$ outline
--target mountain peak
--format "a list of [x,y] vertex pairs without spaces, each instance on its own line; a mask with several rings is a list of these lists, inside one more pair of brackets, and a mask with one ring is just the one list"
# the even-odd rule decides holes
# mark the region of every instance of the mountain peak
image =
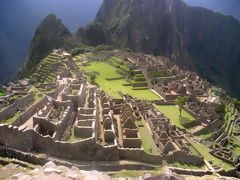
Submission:
[[29,49],[29,53],[27,59],[26,67],[27,69],[32,68],[37,64],[39,63],[42,58],[49,54],[52,50],[52,49],[57,48],[65,47],[65,45],[64,40],[68,38],[72,38],[72,36],[68,29],[67,29],[58,17],[54,14],[50,14],[42,20],[36,31],[30,46]]

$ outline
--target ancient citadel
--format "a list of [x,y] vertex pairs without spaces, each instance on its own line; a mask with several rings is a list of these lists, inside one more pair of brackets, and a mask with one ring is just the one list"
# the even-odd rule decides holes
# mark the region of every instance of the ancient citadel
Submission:
[[[224,97],[224,92],[217,89],[213,89],[209,83],[201,78],[195,73],[181,69],[166,58],[120,51],[107,51],[81,54],[73,57],[62,49],[56,49],[39,64],[29,78],[20,80],[16,83],[11,83],[7,86],[1,87],[1,91],[6,92],[0,98],[0,155],[25,161],[35,164],[45,164],[51,157],[57,163],[61,164],[59,158],[69,163],[78,162],[96,162],[95,166],[83,163],[82,168],[89,168],[110,171],[125,169],[152,169],[165,163],[172,164],[176,162],[196,167],[204,165],[204,169],[190,170],[172,167],[173,172],[200,176],[215,173],[229,176],[238,177],[239,164],[240,132],[240,116],[232,101],[225,98],[226,105],[225,110],[226,114],[221,114],[217,110],[220,105],[220,94]],[[119,77],[110,77],[105,80],[111,83],[122,79],[128,83],[122,85],[137,93],[141,91],[148,90],[159,98],[152,100],[145,98],[137,98],[130,94],[126,94],[119,89],[118,98],[113,97],[100,86],[96,80],[99,75],[86,69],[93,62],[105,63],[115,69]],[[161,106],[176,108],[175,101],[179,96],[186,96],[189,100],[182,108],[184,112],[190,115],[194,120],[183,122],[178,125],[167,115],[161,111]],[[201,151],[201,146],[207,147],[209,158]],[[124,161],[132,162],[127,164],[115,163]],[[44,158],[38,154],[45,154]]]

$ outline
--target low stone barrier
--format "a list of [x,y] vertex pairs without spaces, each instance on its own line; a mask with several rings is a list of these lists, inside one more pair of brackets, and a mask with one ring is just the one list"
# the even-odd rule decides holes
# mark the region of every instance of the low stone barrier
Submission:
[[26,153],[4,146],[1,146],[0,144],[0,156],[12,158],[27,162],[28,162],[35,165],[43,165],[47,163],[48,162],[47,160],[43,158],[39,158],[33,155],[34,154]]
[[68,159],[74,160],[89,161],[115,161],[119,160],[118,150],[117,145],[110,146],[104,147],[96,143],[95,139],[94,137],[83,140],[76,141],[74,142],[70,142],[54,141],[54,139],[48,136],[43,136],[31,129],[32,130],[19,131],[18,128],[10,125],[0,125],[0,144],[6,146],[22,151],[29,152],[33,151],[50,155],[50,156]]
[[171,154],[165,155],[163,157],[164,161],[165,160],[169,163],[173,163],[175,161],[185,164],[198,165],[204,162],[204,158],[202,156],[198,156],[190,154],[187,153],[187,152],[180,150],[182,151],[174,151],[169,153]]
[[211,175],[212,173],[211,171],[205,170],[200,170],[186,169],[178,168],[170,167],[169,169],[173,172],[179,174],[190,175],[194,176],[198,176]]
[[146,153],[143,149],[133,148],[119,148],[118,150],[119,154],[119,158],[122,159],[126,159],[130,160],[141,161],[146,163],[157,164],[162,164],[162,156],[160,155],[151,155]]

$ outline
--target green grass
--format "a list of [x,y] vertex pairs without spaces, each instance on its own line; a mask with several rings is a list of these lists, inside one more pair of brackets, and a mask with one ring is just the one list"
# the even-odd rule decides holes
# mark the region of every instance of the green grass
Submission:
[[198,138],[205,139],[211,137],[213,134],[211,132],[207,132],[205,133],[197,136],[200,137]]
[[[147,128],[147,124],[146,121],[142,119],[141,121],[136,121],[136,124],[139,125],[143,125],[143,127],[138,127],[140,134],[142,142],[142,146],[144,149],[144,151],[150,154],[160,155],[159,154],[159,152],[157,147],[152,137],[148,127]],[[153,150],[151,151],[150,152],[150,147]]]
[[205,164],[204,163],[200,164],[197,166],[197,165],[183,164],[179,162],[174,162],[169,165],[173,165],[180,168],[187,169],[205,169]]
[[154,106],[169,119],[170,119],[171,122],[177,127],[181,129],[184,129],[190,132],[191,131],[187,129],[180,123],[187,122],[195,121],[196,119],[190,115],[190,114],[183,110],[182,111],[182,117],[179,117],[179,108],[177,106],[173,105],[157,105],[155,104]]
[[144,173],[140,171],[126,170],[122,170],[120,171],[119,171],[113,174],[112,177],[115,178],[125,177],[129,177],[133,178],[136,177],[144,176]]
[[240,147],[236,147],[233,152],[234,155],[236,156],[240,156]]
[[199,156],[200,155],[196,149],[192,146],[188,146],[189,150],[191,151],[193,155]]
[[7,93],[6,92],[5,90],[1,90],[0,92],[0,96],[3,96]]
[[116,72],[116,68],[115,68],[108,64],[104,62],[92,62],[91,61],[90,66],[81,66],[81,68],[88,72],[91,72],[96,71],[100,74],[96,77],[95,81],[101,88],[111,96],[114,98],[121,98],[121,97],[118,92],[122,92],[123,94],[127,94],[131,95],[136,98],[140,99],[153,100],[159,100],[160,98],[151,91],[149,90],[132,90],[132,86],[124,86],[121,84],[128,84],[128,83],[125,79],[107,81],[106,78],[118,78],[121,76],[117,73]]

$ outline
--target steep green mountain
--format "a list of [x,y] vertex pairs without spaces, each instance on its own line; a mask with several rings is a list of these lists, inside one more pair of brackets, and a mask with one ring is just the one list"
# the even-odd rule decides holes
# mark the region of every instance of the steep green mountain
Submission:
[[228,90],[232,95],[240,97],[240,72],[238,69],[240,66],[240,22],[230,16],[225,16],[203,8],[197,7],[189,7],[181,0],[104,0],[104,1],[97,15],[94,23],[83,33],[84,29],[80,29],[77,34],[79,39],[84,39],[84,42],[97,45],[96,41],[86,36],[87,32],[92,32],[94,29],[105,28],[105,30],[100,30],[110,34],[108,40],[100,41],[99,44],[113,42],[121,47],[128,47],[135,51],[157,55],[167,56],[174,62],[183,67],[189,68],[199,72],[205,78]]
[[50,14],[45,18],[43,20],[38,27],[32,40],[27,58],[26,69],[27,71],[31,70],[34,66],[40,62],[40,60],[47,56],[54,48],[64,48],[69,49],[77,46],[78,44],[77,42],[67,28],[62,24],[61,20],[57,18],[54,14]]

